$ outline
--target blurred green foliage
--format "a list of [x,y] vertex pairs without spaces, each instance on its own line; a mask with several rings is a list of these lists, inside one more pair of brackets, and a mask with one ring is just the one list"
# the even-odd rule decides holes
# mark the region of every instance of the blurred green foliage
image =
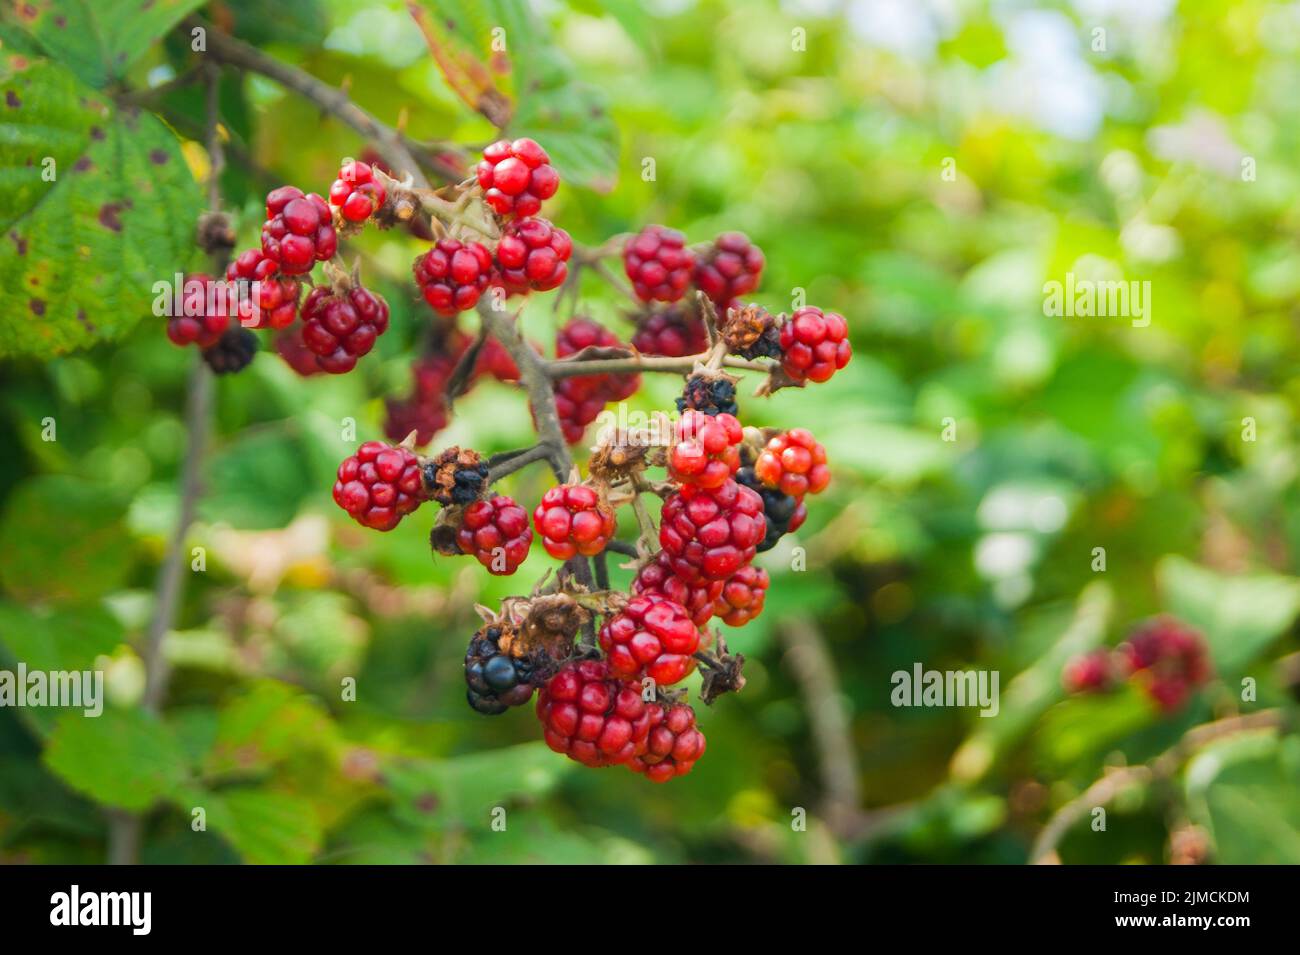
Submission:
[[[0,115],[0,354],[0,668],[104,668],[109,704],[99,720],[51,710],[0,708],[0,859],[97,862],[105,857],[107,807],[148,812],[142,859],[149,862],[1023,861],[1048,816],[1113,765],[1151,760],[1201,721],[1294,704],[1300,501],[1297,466],[1300,143],[1300,20],[1293,7],[1266,3],[838,4],[795,2],[426,2],[447,38],[488,60],[493,27],[504,24],[516,127],[543,141],[567,179],[547,213],[586,245],[659,221],[702,241],[725,229],[745,230],[768,255],[759,302],[786,311],[797,291],[850,317],[856,357],[830,384],[741,402],[747,424],[811,427],[830,451],[836,477],[797,536],[809,569],[794,572],[790,539],[759,560],[774,577],[765,614],[727,640],[746,655],[749,686],[699,715],[710,749],[691,775],[659,788],[623,770],[589,771],[547,751],[528,711],[484,720],[464,706],[461,662],[480,604],[526,589],[551,563],[539,548],[513,579],[493,579],[466,561],[430,560],[423,513],[388,535],[362,532],[330,502],[342,418],[355,417],[361,441],[380,433],[384,398],[402,394],[425,314],[406,280],[418,242],[398,233],[368,233],[348,246],[393,308],[392,328],[352,376],[300,379],[270,353],[217,386],[216,432],[190,546],[206,548],[206,569],[186,573],[184,607],[164,646],[174,674],[161,716],[143,710],[142,639],[153,610],[156,571],[176,516],[189,354],[172,348],[148,313],[150,285],[198,262],[185,243],[200,206],[202,90],[175,87],[138,115],[121,107],[122,90],[163,83],[188,63],[188,36],[169,30],[196,2],[159,3],[145,20],[117,0],[96,47],[55,20],[85,5],[37,1],[0,24],[0,85],[30,104]],[[1295,737],[1259,731],[1211,743],[1168,783],[1124,791],[1102,833],[1077,824],[1058,847],[1065,862],[1167,861],[1171,833],[1199,825],[1220,861],[1300,861],[1300,748]],[[215,1],[199,11],[244,39],[337,85],[389,124],[404,114],[413,138],[482,145],[496,133],[452,93],[399,0]],[[342,157],[366,148],[351,131],[263,78],[226,74],[220,95],[231,155],[222,193],[239,212],[241,247],[255,242],[266,187],[286,182],[323,191]],[[1059,671],[1073,654],[1120,641],[1133,622],[1165,610],[1205,632],[1219,677],[1180,712],[1164,717],[1136,690],[1067,699]],[[890,674],[920,661],[928,669],[988,668],[1001,674],[1001,712],[891,707]],[[435,446],[457,443],[490,452],[532,443],[530,419],[517,391],[488,382],[463,399]],[[1151,282],[1151,323],[1044,315],[1044,284],[1067,277]],[[824,812],[828,756],[813,722],[820,695],[837,693],[848,713],[849,793],[878,815],[840,819]],[[789,620],[812,624],[833,661],[836,686],[802,686],[791,663]],[[628,335],[621,301],[588,274],[580,308]],[[639,409],[670,408],[679,383],[660,375],[633,400]],[[550,480],[537,468],[507,480],[518,500],[535,501]],[[524,314],[531,338],[551,337],[551,300],[543,295]],[[36,154],[57,157],[61,180],[40,183]],[[121,203],[121,234],[101,228],[104,202]],[[797,807],[809,810],[808,832],[790,828]]]

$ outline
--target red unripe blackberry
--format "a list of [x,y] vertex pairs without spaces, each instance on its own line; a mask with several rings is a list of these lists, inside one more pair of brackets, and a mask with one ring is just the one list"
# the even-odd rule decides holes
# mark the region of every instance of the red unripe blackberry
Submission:
[[730,626],[740,627],[761,614],[770,580],[767,570],[747,564],[725,582],[720,595],[714,607],[714,614]]
[[506,227],[496,249],[497,281],[510,293],[523,294],[531,290],[544,291],[556,288],[563,283],[568,274],[567,263],[572,251],[572,243],[568,233],[542,218],[524,218],[511,221]]
[[736,474],[734,480],[758,493],[762,501],[765,521],[765,536],[757,548],[758,552],[770,551],[784,534],[797,529],[806,518],[806,510],[802,501],[767,486],[756,477],[752,467],[741,467]]
[[1181,708],[1196,688],[1209,680],[1213,672],[1207,646],[1201,634],[1174,618],[1166,616],[1156,618],[1138,627],[1117,650],[1117,656],[1128,673],[1166,713]]
[[230,303],[226,287],[204,274],[194,274],[185,278],[180,293],[173,302],[166,329],[167,336],[176,345],[196,344],[201,348],[209,348],[217,343],[230,325]]
[[349,161],[340,168],[339,176],[332,185],[329,194],[330,204],[339,208],[343,218],[350,222],[361,222],[368,218],[386,201],[387,195],[385,186],[377,180],[370,164],[358,161]]
[[462,243],[454,239],[444,238],[426,252],[416,258],[413,264],[414,277],[426,301],[434,311],[441,315],[451,316],[474,307],[487,287],[493,266],[491,252],[480,242]]
[[315,353],[311,352],[302,341],[300,327],[292,326],[280,330],[275,337],[274,342],[276,350],[285,363],[299,375],[305,377],[323,373],[317,362]]
[[700,579],[690,583],[677,576],[672,567],[672,556],[662,549],[653,559],[642,566],[632,584],[632,593],[637,594],[651,594],[663,596],[685,608],[698,628],[704,626],[713,615],[715,602],[721,593],[725,582]]
[[519,369],[507,350],[497,339],[489,337],[484,342],[475,365],[474,374],[475,378],[488,374],[502,382],[517,382],[520,377]]
[[627,762],[628,768],[643,775],[658,784],[688,773],[706,749],[706,738],[695,726],[696,717],[693,708],[685,704],[673,704],[667,707],[659,703],[648,705],[650,726],[643,744],[633,758]]
[[534,512],[533,521],[548,554],[559,560],[566,560],[577,555],[592,556],[603,551],[615,532],[616,521],[613,509],[592,487],[580,484],[562,484],[547,490]]
[[650,715],[637,686],[615,679],[605,660],[585,660],[564,665],[538,693],[536,712],[544,728],[544,738],[550,748],[588,766],[597,767],[626,763],[642,747],[650,727]]
[[727,479],[718,489],[697,489],[689,498],[681,493],[672,494],[664,504],[661,514],[660,543],[671,559],[671,566],[677,576],[690,583],[700,580],[726,580],[752,560],[766,530],[762,501],[756,492]]
[[305,195],[294,186],[284,186],[272,191],[267,197],[268,219],[262,228],[262,249],[266,256],[276,262],[283,274],[292,275],[310,272],[316,261],[324,261],[333,257],[337,249],[337,236],[331,222],[330,208],[323,198],[315,194]]
[[738,420],[729,414],[708,415],[693,409],[688,409],[683,412],[676,425],[676,442],[669,454],[668,471],[671,478],[683,485],[703,489],[717,488],[730,479],[739,467],[739,447],[743,437],[743,430]]
[[695,257],[684,245],[684,236],[679,232],[660,225],[649,225],[626,243],[623,254],[626,273],[638,298],[644,301],[675,302],[683,296],[690,283]]
[[564,438],[568,444],[575,444],[581,441],[587,426],[597,419],[606,404],[603,390],[591,383],[591,376],[564,378],[557,380],[553,387],[557,412]]
[[378,440],[362,444],[356,454],[347,458],[340,464],[333,490],[334,500],[360,524],[381,531],[392,530],[405,515],[415,510],[426,498],[420,464],[415,454],[404,448],[390,446]]
[[243,294],[239,303],[238,316],[240,323],[247,328],[286,328],[296,319],[301,287],[298,279],[280,276],[278,263],[266,256],[260,248],[245,250],[229,264],[226,274],[227,281],[240,283]]
[[401,442],[412,432],[416,433],[415,445],[422,446],[429,444],[435,435],[448,425],[447,407],[439,402],[428,402],[413,397],[406,399],[390,399],[385,402],[384,434],[392,441]]
[[659,686],[668,686],[679,682],[694,670],[694,654],[700,647],[700,632],[684,607],[660,595],[640,595],[632,598],[620,612],[608,618],[599,632],[598,638],[611,672],[621,678],[649,677]]
[[488,499],[474,502],[465,509],[457,536],[457,542],[462,552],[474,556],[490,573],[500,576],[513,574],[527,556],[533,535],[528,523],[528,513],[509,496],[497,495]]
[[[612,332],[593,320],[579,317],[571,320],[557,332],[556,345],[556,356],[560,358],[575,354],[589,347],[619,347],[623,344]],[[640,384],[640,374],[602,374],[589,376],[573,376],[584,384],[578,390],[590,390],[594,396],[597,392],[603,401],[618,401],[626,399],[638,389]]]
[[456,365],[456,356],[438,352],[423,357],[412,364],[413,389],[409,399],[389,399],[386,403],[385,433],[392,441],[399,442],[414,430],[417,434],[416,445],[427,445],[436,433],[445,428],[448,422],[448,411],[445,398],[446,385]]
[[671,357],[680,357],[702,353],[707,349],[708,341],[703,321],[675,307],[652,313],[641,322],[631,341],[632,346],[641,354]]
[[1067,662],[1062,672],[1062,684],[1068,693],[1081,693],[1094,692],[1106,689],[1111,685],[1113,669],[1110,651],[1103,648],[1076,657]]
[[782,368],[789,377],[796,381],[824,382],[830,378],[836,370],[843,368],[851,358],[852,350],[847,337],[847,323],[841,314],[823,311],[810,305],[799,309],[780,328],[780,339]]
[[754,465],[754,474],[766,485],[796,498],[801,498],[808,493],[819,493],[829,484],[830,476],[825,449],[806,428],[794,428],[774,436],[759,455]]
[[557,190],[560,179],[544,149],[532,139],[522,138],[512,142],[503,140],[491,144],[484,151],[484,157],[476,169],[477,180],[484,193],[485,202],[498,214],[524,217],[536,215],[543,201],[552,197]]
[[718,306],[722,315],[736,297],[745,295],[757,288],[764,265],[764,254],[741,232],[727,232],[717,237],[713,245],[697,261],[694,273],[695,285]]
[[317,286],[310,291],[302,307],[303,326],[302,335],[304,344],[317,355],[317,362],[323,370],[335,374],[350,372],[358,359],[369,352],[377,339],[388,327],[389,313],[385,300],[359,285],[343,293],[335,293],[329,286]]

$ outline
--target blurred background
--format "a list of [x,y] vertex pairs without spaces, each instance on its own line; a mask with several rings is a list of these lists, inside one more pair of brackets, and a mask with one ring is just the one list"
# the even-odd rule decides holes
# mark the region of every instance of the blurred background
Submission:
[[[202,87],[164,86],[190,63],[187,37],[177,30],[140,52],[117,80],[79,76],[120,108],[126,90],[162,89],[147,105],[182,163],[167,164],[175,237],[124,263],[141,287],[98,301],[104,330],[57,356],[13,343],[78,317],[29,315],[14,243],[0,245],[5,285],[0,401],[0,668],[105,668],[108,706],[96,721],[51,710],[0,708],[0,861],[103,862],[114,815],[143,812],[142,862],[1027,862],[1043,826],[1110,768],[1151,761],[1200,723],[1289,708],[1300,675],[1297,458],[1300,135],[1300,4],[1080,0],[1058,3],[548,0],[531,5],[429,2],[450,46],[482,59],[517,105],[510,133],[537,137],[566,178],[546,214],[587,246],[658,221],[703,242],[730,228],[747,232],[768,257],[757,302],[787,312],[796,293],[849,317],[855,358],[827,384],[756,400],[739,389],[746,424],[811,428],[828,449],[835,477],[800,530],[758,560],[773,576],[764,615],[726,637],[747,659],[748,687],[698,712],[709,750],[690,775],[659,787],[619,768],[595,772],[547,751],[529,709],[484,719],[465,706],[462,661],[481,604],[525,591],[553,563],[538,546],[514,578],[492,579],[473,561],[429,557],[430,505],[387,535],[359,529],[329,498],[348,416],[362,441],[382,436],[385,399],[405,397],[428,313],[408,279],[420,239],[373,229],[347,246],[393,309],[392,328],[350,376],[300,378],[266,347],[246,373],[217,380],[212,441],[189,547],[204,547],[206,569],[186,572],[178,623],[164,643],[173,674],[160,717],[144,712],[141,646],[156,604],[154,580],[177,516],[186,383],[194,354],[172,347],[148,309],[150,283],[203,264],[187,243],[205,172]],[[1047,859],[1080,862],[1300,862],[1300,743],[1293,734],[1227,733],[1114,794],[1102,833],[1087,806],[1043,848]],[[480,148],[497,134],[455,94],[403,2],[224,0],[198,9],[214,24],[335,86],[415,139]],[[228,144],[223,196],[239,212],[240,248],[255,244],[266,189],[287,182],[323,193],[343,158],[372,145],[270,80],[225,72],[220,97]],[[1130,682],[1104,694],[1067,695],[1061,669],[1080,652],[1120,643],[1137,622],[1166,612],[1203,632],[1216,676],[1170,712]],[[532,443],[527,405],[515,388],[485,380],[463,399],[431,447],[461,444],[489,453]],[[891,674],[917,665],[999,672],[1000,712],[891,706]],[[1150,282],[1150,321],[1044,315],[1044,283],[1080,278]],[[633,330],[617,292],[587,274],[579,306],[627,339]],[[631,401],[635,409],[671,408],[681,380],[657,375]],[[553,296],[536,295],[522,318],[532,338],[551,341]],[[551,481],[540,467],[508,478],[507,490],[530,508]],[[486,46],[496,24],[508,23],[506,63]],[[6,9],[9,52],[29,26]],[[207,831],[192,832],[192,807],[207,807]],[[356,677],[356,702],[339,699],[344,678]],[[496,806],[507,807],[506,831],[489,827]],[[36,256],[72,254],[51,241]]]

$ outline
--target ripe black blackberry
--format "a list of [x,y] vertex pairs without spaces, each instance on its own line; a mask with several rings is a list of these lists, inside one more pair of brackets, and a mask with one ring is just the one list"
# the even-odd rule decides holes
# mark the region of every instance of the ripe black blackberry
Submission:
[[213,372],[217,374],[238,373],[250,364],[258,348],[257,336],[244,327],[235,327],[225,331],[216,343],[202,351],[203,358]]
[[505,631],[499,624],[489,624],[480,629],[470,641],[465,658],[465,675],[468,703],[475,711],[487,715],[500,715],[513,706],[523,705],[531,700],[535,687],[549,678],[552,667],[548,666],[546,658],[533,654],[514,658],[498,645]]
[[789,531],[800,502],[795,498],[765,485],[757,477],[752,466],[739,468],[735,475],[737,483],[750,488],[758,493],[762,499],[767,531],[763,540],[756,548],[760,552],[770,550],[784,534]]
[[702,375],[694,375],[688,379],[683,394],[676,401],[678,412],[684,412],[688,409],[693,409],[708,415],[728,414],[738,417],[739,411],[735,398],[736,392],[734,381],[728,378]]

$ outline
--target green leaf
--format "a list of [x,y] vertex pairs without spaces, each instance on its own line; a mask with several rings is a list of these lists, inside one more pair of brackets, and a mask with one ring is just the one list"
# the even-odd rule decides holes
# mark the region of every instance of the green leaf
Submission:
[[8,603],[0,603],[0,651],[6,651],[14,663],[22,660],[29,669],[70,671],[90,669],[98,656],[110,654],[123,640],[123,627],[108,611],[100,607],[82,607],[39,612]]
[[566,182],[605,192],[612,190],[617,179],[619,152],[617,127],[609,113],[605,97],[599,90],[575,79],[571,64],[552,49],[534,49],[526,60],[515,59],[521,70],[521,94],[509,127],[510,136],[529,136],[543,145]]
[[1216,668],[1222,673],[1234,673],[1246,666],[1289,628],[1300,611],[1300,580],[1275,574],[1260,574],[1233,576],[1222,575],[1172,554],[1163,559],[1157,567],[1157,577],[1168,608],[1183,620],[1202,630],[1208,642]]
[[124,76],[126,71],[147,49],[189,13],[201,6],[204,0],[25,0],[14,4],[13,18],[45,52],[76,72],[83,81],[95,87],[103,87],[108,81]]
[[90,718],[78,712],[66,714],[58,721],[43,757],[45,764],[74,789],[101,803],[129,810],[143,811],[160,799],[180,799],[186,791],[189,774],[183,749],[167,727],[155,717],[139,709],[121,709],[106,707],[100,717]]
[[246,42],[258,46],[273,42],[282,42],[308,46],[319,46],[328,33],[329,17],[319,0],[277,0],[273,5],[261,0],[225,0],[233,18],[229,28],[231,33]]
[[18,62],[13,56],[0,67],[0,85],[6,105],[0,107],[0,228],[7,251],[0,259],[0,357],[27,355],[43,358],[119,337],[154,309],[156,282],[172,282],[175,272],[184,271],[195,254],[193,231],[202,200],[174,136],[152,115],[118,108],[82,85],[64,68],[44,60]]
[[10,594],[26,602],[61,601],[86,601],[120,587],[132,569],[132,545],[123,523],[125,508],[100,487],[86,479],[64,475],[35,477],[21,484],[10,498],[0,524],[0,582]]
[[1300,779],[1300,748],[1294,738],[1282,740],[1267,734],[1243,734],[1206,748],[1187,766],[1186,787],[1193,815],[1212,832],[1216,849],[1214,861],[1225,864],[1300,864],[1300,804],[1293,797]]
[[451,824],[488,824],[494,808],[513,798],[540,796],[554,788],[575,763],[551,751],[544,743],[535,742],[442,760],[410,763],[395,766],[385,772],[385,779],[398,802],[397,818],[416,826],[442,828]]
[[333,739],[333,727],[319,706],[295,688],[276,681],[266,680],[254,684],[242,695],[223,708],[220,714],[214,744],[205,767],[212,773],[263,768],[295,752],[327,744]]
[[303,864],[309,862],[320,846],[322,836],[321,828],[309,801],[283,793],[247,788],[237,788],[207,795],[201,803],[207,811],[207,823],[236,849],[245,862],[253,864]]
[[[528,136],[542,144],[567,183],[609,192],[617,179],[618,129],[609,113],[606,97],[600,89],[577,81],[574,65],[557,49],[545,24],[534,15],[529,5],[506,0],[442,0],[438,4],[424,3],[429,10],[418,17],[435,58],[449,84],[465,102],[475,106],[484,102],[499,102],[505,95],[502,73],[509,73],[515,101],[507,126],[510,138]],[[504,52],[492,45],[499,36],[506,42]]]

